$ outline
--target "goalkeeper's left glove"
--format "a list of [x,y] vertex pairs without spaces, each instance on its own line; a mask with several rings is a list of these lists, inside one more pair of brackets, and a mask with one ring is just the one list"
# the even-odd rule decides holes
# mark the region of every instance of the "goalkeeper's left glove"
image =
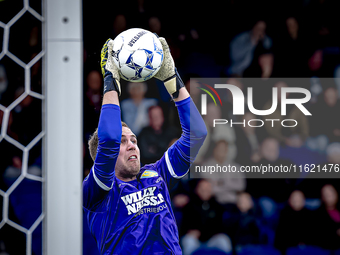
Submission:
[[157,73],[154,77],[164,82],[164,84],[169,94],[175,99],[178,97],[180,88],[184,87],[184,84],[179,75],[176,68],[175,67],[174,61],[171,55],[169,47],[166,41],[163,37],[160,37],[159,39],[162,45],[164,57],[161,67]]
[[121,92],[120,83],[120,77],[118,69],[113,60],[113,55],[112,57],[113,49],[113,41],[112,39],[108,39],[103,46],[101,52],[101,68],[104,80],[104,94],[109,91],[116,91],[120,97]]

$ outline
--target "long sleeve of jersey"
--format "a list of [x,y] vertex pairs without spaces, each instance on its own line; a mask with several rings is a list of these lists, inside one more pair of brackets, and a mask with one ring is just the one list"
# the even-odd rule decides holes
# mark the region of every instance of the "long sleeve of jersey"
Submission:
[[[199,112],[190,97],[177,103],[176,101],[176,106],[178,110],[180,122],[182,127],[182,134],[180,138],[166,151],[164,156],[166,164],[166,167],[170,174],[172,178],[178,179],[184,176],[188,172],[189,168],[195,159],[204,141],[207,134],[207,130],[204,122]],[[167,174],[164,175],[167,176],[167,183],[170,184],[171,182],[171,178],[168,178]],[[161,167],[163,159],[159,163],[159,167],[165,169]]]
[[107,104],[102,106],[102,108],[98,126],[98,145],[96,159],[89,175],[85,179],[83,183],[83,194],[84,206],[88,208],[93,206],[102,199],[106,191],[108,191],[112,188],[115,171],[114,171],[120,148],[122,129],[120,113],[120,107],[113,104]]
[[98,129],[98,138],[99,142],[98,144],[97,155],[94,164],[94,170],[96,178],[107,187],[110,188],[112,185],[113,178],[115,174],[114,169],[118,156],[120,148],[122,129],[120,113],[120,109],[118,105],[108,104],[107,105],[103,105],[99,122]]

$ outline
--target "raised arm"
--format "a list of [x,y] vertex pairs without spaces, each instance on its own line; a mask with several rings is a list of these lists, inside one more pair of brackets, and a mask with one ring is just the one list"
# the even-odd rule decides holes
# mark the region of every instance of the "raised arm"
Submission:
[[183,96],[183,101],[179,96],[179,100],[174,100],[177,108],[182,129],[182,134],[180,138],[171,146],[165,154],[165,157],[167,161],[167,166],[170,170],[172,167],[171,175],[175,178],[181,178],[188,172],[189,168],[194,161],[204,141],[207,134],[207,130],[204,122],[199,112],[196,107],[191,98],[186,95],[190,95],[184,87],[180,91],[180,96]]
[[120,148],[122,129],[119,104],[118,93],[115,91],[110,91],[104,94],[103,101],[98,127],[98,143],[97,154],[94,162],[93,171],[93,176],[99,187],[107,191],[112,187],[112,183],[114,175],[114,168],[116,163]]
[[173,178],[178,179],[184,176],[188,171],[190,166],[196,157],[198,152],[204,141],[207,134],[207,130],[204,122],[201,116],[184,85],[176,69],[167,44],[164,38],[159,38],[162,44],[165,57],[164,58],[162,66],[159,72],[155,76],[155,78],[162,80],[168,92],[172,97],[177,107],[182,128],[182,135],[165,153],[161,160],[156,163],[159,170],[162,171],[162,175],[166,178],[166,182],[171,185]]
[[98,139],[97,151],[93,167],[90,173],[83,182],[83,194],[84,206],[89,209],[97,204],[97,202],[104,198],[106,193],[112,188],[114,175],[114,168],[119,154],[122,130],[120,109],[119,104],[120,87],[118,71],[112,60],[112,54],[113,42],[110,38],[104,45],[101,54],[101,65],[104,78],[104,93],[102,107],[98,127],[98,131],[94,133],[95,139]]

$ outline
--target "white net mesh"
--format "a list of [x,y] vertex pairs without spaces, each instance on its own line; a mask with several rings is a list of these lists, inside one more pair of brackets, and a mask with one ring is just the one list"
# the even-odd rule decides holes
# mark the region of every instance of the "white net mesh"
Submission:
[[42,86],[41,63],[44,52],[42,40],[42,24],[44,20],[41,14],[42,6],[42,1],[23,0],[23,2],[13,1],[0,1],[0,50],[0,122],[1,126],[0,141],[1,160],[0,165],[0,204],[1,208],[0,217],[0,254],[38,254],[42,253],[41,227],[44,214],[42,203],[42,188],[44,180],[42,172],[41,157],[41,141],[45,134],[41,120],[42,114],[42,106],[44,98]]

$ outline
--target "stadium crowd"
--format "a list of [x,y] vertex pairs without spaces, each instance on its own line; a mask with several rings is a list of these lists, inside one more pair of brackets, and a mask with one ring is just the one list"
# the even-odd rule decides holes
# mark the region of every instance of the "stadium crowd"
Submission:
[[[278,124],[274,129],[269,125],[259,128],[239,125],[214,128],[207,126],[209,134],[195,162],[196,165],[231,165],[238,168],[242,165],[296,165],[313,164],[323,166],[340,164],[340,39],[337,35],[340,27],[336,17],[340,6],[337,0],[261,1],[242,0],[214,1],[202,5],[190,0],[184,4],[177,0],[170,3],[151,0],[138,0],[107,3],[103,1],[83,1],[84,57],[83,119],[84,177],[89,173],[93,163],[87,148],[87,141],[97,126],[101,107],[103,81],[99,65],[101,47],[107,38],[113,38],[121,32],[132,27],[145,28],[166,38],[177,67],[188,89],[193,88],[197,78],[226,78],[229,84],[236,85],[246,93],[248,86],[254,87],[254,105],[256,109],[269,109],[271,104],[271,89],[294,86],[303,87],[311,91],[312,99],[305,105],[313,116],[305,116],[295,107],[288,107],[287,119],[297,119],[299,124],[296,128],[284,128]],[[251,178],[245,173],[231,173],[194,179],[189,176],[181,180],[172,192],[172,201],[179,230],[184,255],[195,254],[340,254],[340,172],[337,178],[328,178],[327,172],[313,179],[306,174],[284,178]],[[176,110],[161,82],[152,79],[143,83],[129,83],[122,80],[122,93],[121,100],[122,118],[137,136],[143,164],[155,162],[180,135],[180,127]],[[26,145],[41,132],[41,101],[29,96],[12,110],[8,120],[7,133],[14,139]],[[41,51],[41,25],[29,15],[25,15],[14,29],[8,49],[27,63]],[[25,82],[24,70],[6,56],[0,60],[0,104],[7,107],[22,94]],[[20,173],[23,152],[3,139],[0,143],[1,152],[0,171],[0,188],[6,191]],[[41,209],[40,200],[29,204],[30,212],[23,211],[19,191],[10,202],[10,218],[28,226]],[[18,238],[25,244],[25,236],[10,228],[0,230],[0,254],[24,254],[25,247],[16,245]],[[222,109],[209,101],[207,109],[208,113],[204,118],[207,123],[219,118],[235,118],[231,113],[231,94],[222,95],[225,105]],[[29,154],[28,171],[35,175],[41,175],[41,145],[39,142]],[[33,90],[41,94],[42,89],[41,60],[31,67],[30,77]],[[98,254],[94,242],[84,220],[84,254]],[[262,118],[247,111],[241,119],[249,120]],[[282,119],[279,108],[267,118]],[[103,6],[112,11],[111,15],[103,15]],[[15,33],[19,28],[26,27],[24,34]],[[0,109],[0,123],[2,127],[3,113]],[[17,40],[19,36],[26,40],[25,44]],[[37,248],[35,254],[42,254]]]

